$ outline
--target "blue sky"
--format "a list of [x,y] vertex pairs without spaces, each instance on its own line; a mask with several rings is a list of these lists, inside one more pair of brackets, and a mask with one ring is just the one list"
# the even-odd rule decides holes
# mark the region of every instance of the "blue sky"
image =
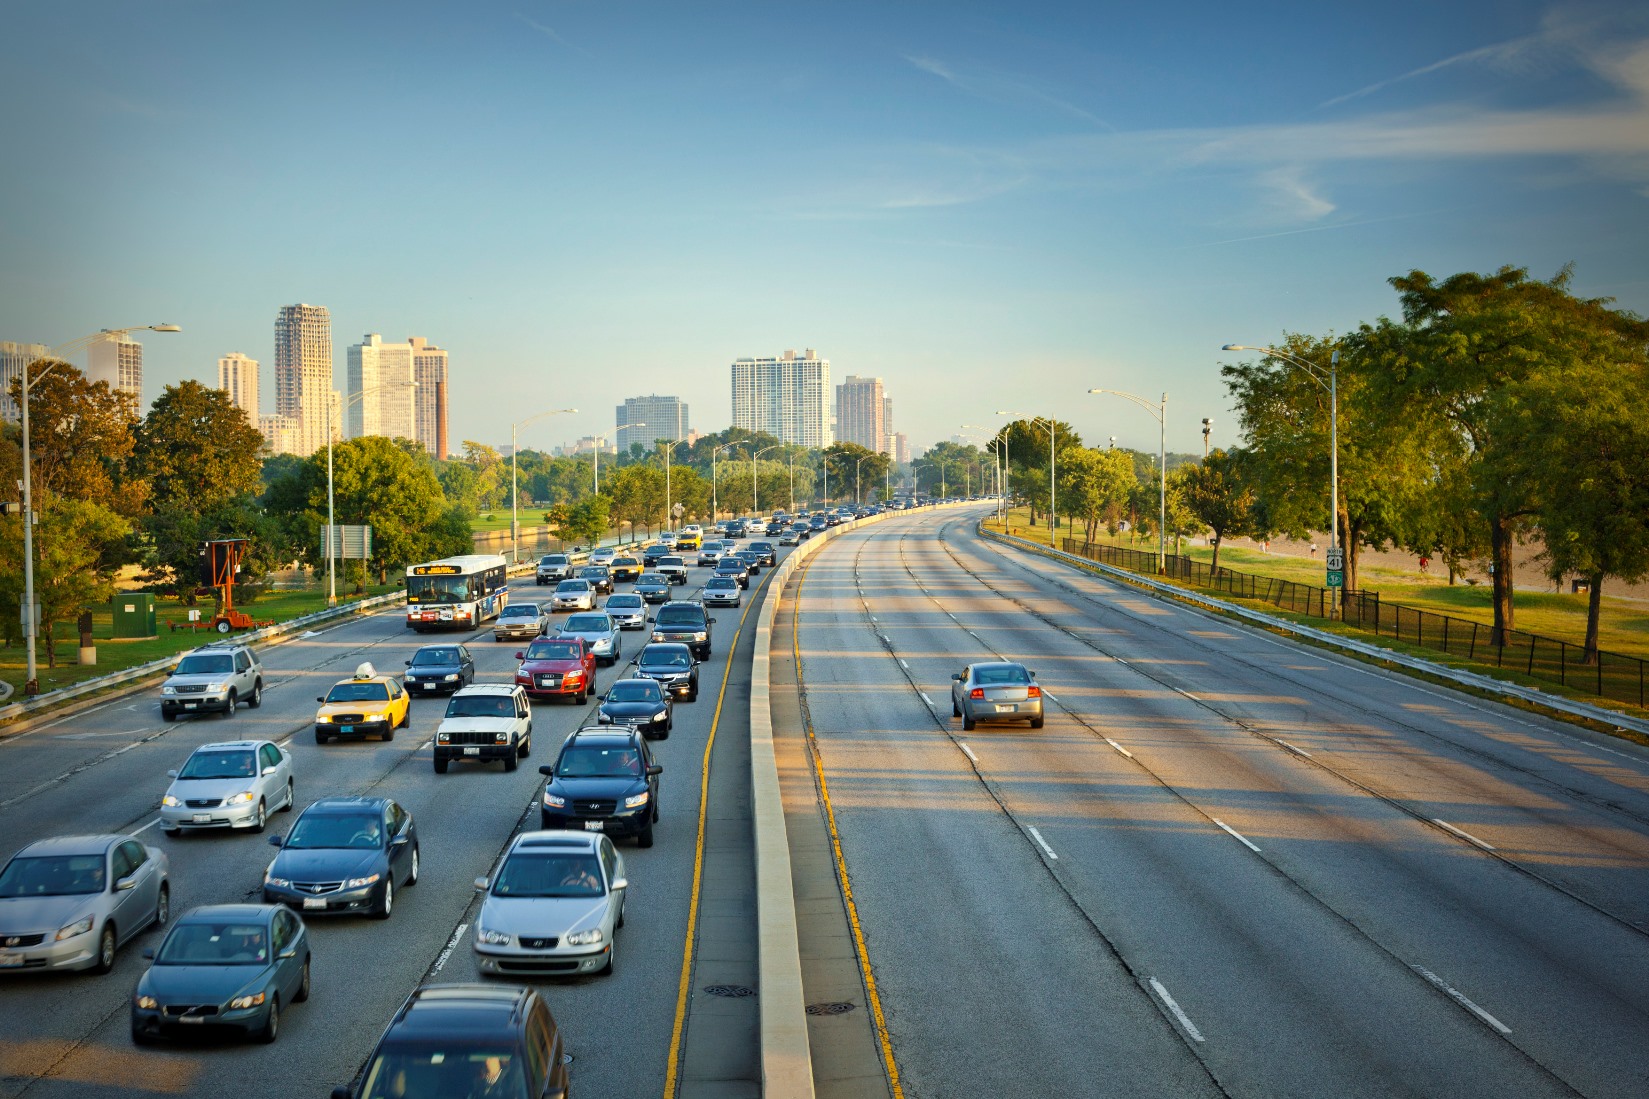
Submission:
[[1156,421],[1125,401],[1085,394],[1096,385],[1169,398],[1169,449],[1198,450],[1201,416],[1215,416],[1215,445],[1237,441],[1218,372],[1224,342],[1267,343],[1289,330],[1328,334],[1397,310],[1386,278],[1418,267],[1438,276],[1517,264],[1544,278],[1573,261],[1576,291],[1649,314],[1649,9],[1640,4],[1450,3],[1224,5],[712,3],[88,4],[9,5],[0,23],[11,46],[0,80],[0,339],[59,344],[104,327],[174,321],[184,333],[146,338],[147,400],[181,377],[213,380],[218,356],[240,350],[262,361],[265,411],[272,410],[273,321],[280,305],[302,301],[330,307],[340,382],[346,346],[368,332],[424,336],[452,351],[452,438],[508,443],[509,421],[558,405],[582,409],[523,430],[524,447],[611,430],[613,405],[649,391],[683,396],[698,430],[719,430],[730,420],[729,361],[814,346],[835,375],[881,375],[895,403],[895,424],[918,448],[1009,408],[1068,419],[1086,439],[1156,449]]

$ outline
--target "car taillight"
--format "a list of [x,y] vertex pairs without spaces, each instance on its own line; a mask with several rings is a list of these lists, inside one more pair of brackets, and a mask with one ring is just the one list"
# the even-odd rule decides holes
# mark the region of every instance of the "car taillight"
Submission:
[[1041,690],[1039,686],[1035,685],[1030,685],[1027,690],[1027,697],[1032,698],[1041,698]]
[[975,687],[970,691],[970,699],[979,700],[983,700],[985,696],[984,689]]

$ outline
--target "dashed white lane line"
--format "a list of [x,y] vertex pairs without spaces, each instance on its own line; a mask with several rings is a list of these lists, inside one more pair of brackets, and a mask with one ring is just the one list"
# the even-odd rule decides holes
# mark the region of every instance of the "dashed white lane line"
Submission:
[[981,762],[978,758],[965,742],[958,742],[960,748],[976,765]]
[[1200,702],[1200,699],[1188,692],[1178,687],[1171,688],[1193,702]]
[[901,665],[906,671],[910,670],[907,662],[902,658],[898,658],[898,660]]
[[160,819],[158,817],[146,824],[132,831],[134,835],[156,826],[160,823]]
[[1485,850],[1492,851],[1496,850],[1492,845],[1440,819],[1433,818],[1433,822],[1453,834]]
[[469,925],[465,922],[458,925],[445,947],[438,956],[432,968],[432,973],[438,973],[443,968],[453,951],[461,940]]
[[920,696],[922,697],[927,706],[931,709],[936,709],[935,702],[924,692],[919,692]]
[[1027,826],[1027,830],[1032,837],[1050,859],[1057,861],[1059,857],[1048,844],[1044,839],[1037,828],[1033,826]]
[[1259,853],[1261,849],[1231,827],[1216,818],[1210,818],[1216,825],[1253,851]]
[[1305,758],[1311,758],[1311,753],[1295,746],[1288,742],[1280,740],[1276,741],[1289,751]]
[[1157,978],[1152,977],[1147,980],[1153,990],[1191,1038],[1198,1043],[1203,1043],[1205,1039],[1201,1033]]
[[1414,964],[1411,968],[1434,986],[1448,995],[1502,1035],[1510,1035],[1511,1029],[1426,968]]
[[1110,738],[1105,738],[1107,743],[1111,745],[1117,752],[1130,759],[1134,758],[1131,752]]

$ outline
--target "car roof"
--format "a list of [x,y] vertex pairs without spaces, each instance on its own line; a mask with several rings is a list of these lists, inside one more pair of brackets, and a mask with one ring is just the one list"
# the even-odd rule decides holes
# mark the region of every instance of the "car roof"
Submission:
[[174,920],[174,925],[181,923],[212,922],[227,920],[266,921],[282,906],[244,903],[226,903],[214,905],[203,905],[189,910]]
[[637,656],[638,663],[650,650],[671,651],[681,650],[686,652],[690,647],[684,642],[650,642],[643,646],[641,653]]
[[78,835],[50,837],[38,840],[28,845],[18,852],[19,856],[83,855],[103,853],[113,844],[135,837],[129,835],[111,834],[86,834]]
[[589,851],[596,851],[600,841],[594,833],[565,830],[538,830],[524,833],[518,836],[511,845],[510,850],[533,849],[555,849]]
[[340,815],[348,813],[357,813],[365,809],[380,810],[390,802],[389,798],[361,795],[340,795],[321,798],[313,802],[303,811],[304,815],[315,813],[322,815]]
[[414,990],[405,1002],[385,1034],[386,1044],[394,1045],[402,1035],[437,1035],[455,1032],[497,1032],[501,1015],[516,1024],[523,1022],[527,1006],[536,994],[533,990],[524,986],[463,984],[425,985]]
[[640,731],[629,725],[593,725],[579,728],[567,736],[564,746],[575,741],[580,743],[611,744],[615,746],[635,744],[642,735]]
[[518,686],[511,684],[474,684],[461,688],[452,697],[484,695],[496,695],[505,696],[512,695],[522,689]]
[[444,650],[449,649],[456,650],[464,643],[457,641],[447,641],[449,642],[434,643],[423,645],[418,648],[415,652],[421,652],[429,650]]
[[194,752],[222,750],[252,750],[267,742],[260,740],[239,740],[226,742],[217,742],[200,745],[195,748]]
[[971,669],[975,669],[999,667],[1003,667],[1016,668],[1025,671],[1025,667],[1022,663],[1010,661],[997,661],[980,661],[972,662],[967,666]]

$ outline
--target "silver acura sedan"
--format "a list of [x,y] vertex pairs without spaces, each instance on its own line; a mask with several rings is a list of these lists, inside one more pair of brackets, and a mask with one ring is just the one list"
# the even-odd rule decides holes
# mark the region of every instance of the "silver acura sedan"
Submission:
[[165,853],[128,835],[102,834],[48,838],[32,843],[13,856],[0,871],[0,972],[57,969],[110,972],[118,947],[152,925],[164,926],[170,916],[169,864]]
[[248,740],[208,744],[197,747],[180,769],[167,772],[173,781],[161,801],[161,829],[173,837],[186,829],[228,827],[263,832],[269,812],[290,810],[295,804],[291,754],[269,741]]
[[623,859],[608,836],[598,833],[567,831],[541,831],[522,834],[514,841],[493,878],[477,878],[475,887],[485,894],[472,943],[481,972],[502,975],[611,973],[613,965],[615,931],[622,926],[627,885]]
[[962,672],[952,675],[953,716],[962,717],[964,730],[973,730],[977,722],[1008,722],[1028,720],[1032,728],[1043,728],[1044,718],[1041,687],[1034,683],[1035,675],[1020,664],[1009,662],[983,662],[967,665]]

